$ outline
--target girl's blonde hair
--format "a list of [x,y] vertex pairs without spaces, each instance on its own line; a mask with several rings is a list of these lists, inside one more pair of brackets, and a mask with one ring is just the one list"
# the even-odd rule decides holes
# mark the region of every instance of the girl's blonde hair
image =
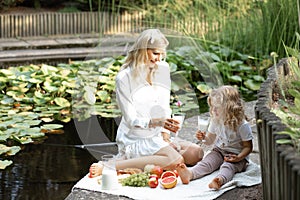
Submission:
[[169,43],[165,36],[162,34],[160,30],[156,29],[147,29],[141,33],[133,45],[128,52],[127,58],[126,59],[122,67],[122,69],[124,69],[130,66],[133,70],[135,78],[145,67],[145,63],[148,59],[147,49],[158,49],[162,50],[165,55],[166,49]]
[[213,107],[217,107],[219,108],[219,112],[221,119],[222,122],[223,120],[224,125],[235,131],[237,131],[237,127],[241,124],[244,119],[247,119],[244,108],[244,103],[240,96],[239,92],[235,87],[227,85],[225,85],[211,91],[208,97],[207,101],[210,108],[210,113],[212,116],[212,111]]

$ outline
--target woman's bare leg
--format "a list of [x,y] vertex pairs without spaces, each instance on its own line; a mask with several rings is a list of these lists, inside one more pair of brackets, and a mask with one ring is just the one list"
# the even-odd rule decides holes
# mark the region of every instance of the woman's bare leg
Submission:
[[[124,160],[117,160],[116,163],[116,169],[118,170],[128,168],[133,168],[131,167],[143,169],[148,164],[152,164],[161,166],[164,169],[175,169],[176,165],[177,165],[184,162],[184,160],[182,156],[174,149],[170,146],[166,146],[153,155],[147,156],[143,156],[141,157]],[[101,175],[103,166],[101,164],[97,163],[93,163],[90,169],[91,175],[89,176],[94,177]]]
[[188,141],[180,141],[180,143],[181,149],[179,153],[183,156],[184,160],[184,163],[188,165],[194,165],[198,162],[201,161],[204,155],[204,152],[202,148],[198,145]]

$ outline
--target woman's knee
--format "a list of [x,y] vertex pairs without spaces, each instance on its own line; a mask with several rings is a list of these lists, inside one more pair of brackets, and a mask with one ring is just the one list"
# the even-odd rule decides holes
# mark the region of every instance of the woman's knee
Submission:
[[203,159],[204,153],[203,149],[199,146],[197,145],[193,145],[191,146],[184,151],[183,154],[182,154],[185,160],[185,163],[189,165],[195,165],[195,164]]

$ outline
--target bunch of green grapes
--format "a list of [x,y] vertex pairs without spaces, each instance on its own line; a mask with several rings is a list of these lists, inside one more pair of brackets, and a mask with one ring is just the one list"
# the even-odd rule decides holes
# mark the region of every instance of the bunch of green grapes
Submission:
[[149,174],[147,173],[140,173],[136,174],[133,174],[126,178],[121,181],[122,185],[123,186],[127,186],[140,187],[144,187],[148,186]]

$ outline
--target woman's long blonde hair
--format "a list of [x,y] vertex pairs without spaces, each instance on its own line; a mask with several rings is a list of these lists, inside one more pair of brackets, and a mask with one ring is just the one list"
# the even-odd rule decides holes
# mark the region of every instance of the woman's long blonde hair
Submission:
[[213,107],[217,107],[220,108],[220,114],[221,120],[224,124],[226,126],[235,131],[237,131],[237,127],[241,124],[244,119],[247,119],[246,114],[245,116],[244,104],[243,100],[242,100],[238,90],[234,87],[233,86],[225,85],[211,91],[208,97],[207,101],[210,108],[210,112],[211,116],[213,115],[212,111]]
[[144,70],[145,66],[145,63],[148,59],[147,49],[160,49],[164,51],[165,52],[167,47],[169,43],[165,36],[162,34],[160,30],[156,29],[147,29],[141,33],[129,51],[126,59],[122,67],[122,69],[124,69],[128,67],[132,67],[134,73],[134,77],[139,76],[140,72]]

